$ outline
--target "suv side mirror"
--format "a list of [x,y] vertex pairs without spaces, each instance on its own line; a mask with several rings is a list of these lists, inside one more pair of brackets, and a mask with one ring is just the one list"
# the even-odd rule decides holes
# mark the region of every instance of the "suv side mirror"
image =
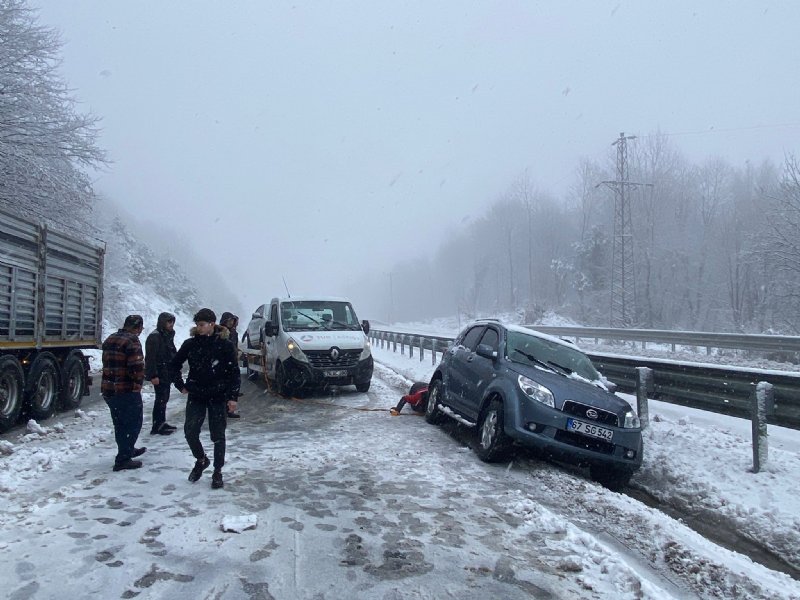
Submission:
[[263,318],[262,316],[257,313],[253,313],[251,316],[251,319],[259,319]]
[[490,345],[486,344],[479,344],[476,349],[476,354],[494,361],[497,357],[497,353]]
[[368,335],[370,330],[370,326],[369,321],[365,320],[362,320],[362,324],[361,325],[363,330],[366,335]]

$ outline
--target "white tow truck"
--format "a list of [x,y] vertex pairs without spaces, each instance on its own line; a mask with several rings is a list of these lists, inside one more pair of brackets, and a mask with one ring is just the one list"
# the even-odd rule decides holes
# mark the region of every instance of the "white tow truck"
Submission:
[[320,389],[330,386],[354,385],[359,392],[368,392],[373,371],[373,360],[370,346],[368,321],[359,322],[351,303],[347,299],[335,297],[273,298],[269,304],[262,305],[254,312],[243,337],[242,352],[247,360],[249,373],[259,373],[274,384],[280,395],[289,396],[302,390]]

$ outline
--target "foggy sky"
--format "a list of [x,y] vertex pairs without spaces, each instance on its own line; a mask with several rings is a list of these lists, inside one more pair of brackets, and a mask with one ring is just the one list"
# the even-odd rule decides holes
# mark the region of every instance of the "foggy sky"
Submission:
[[365,273],[390,273],[393,262],[436,250],[436,238],[477,216],[525,170],[540,189],[562,196],[567,192],[580,157],[603,160],[617,134],[667,133],[691,160],[719,154],[736,164],[769,158],[778,161],[798,148],[800,93],[800,3],[794,2],[401,2],[189,2],[85,0],[31,0],[40,10],[41,23],[59,29],[64,40],[62,73],[82,105],[102,117],[100,142],[115,162],[97,177],[95,188],[140,217],[173,227],[198,253],[224,271],[229,289],[249,310],[284,292],[283,275],[293,294],[341,294]]

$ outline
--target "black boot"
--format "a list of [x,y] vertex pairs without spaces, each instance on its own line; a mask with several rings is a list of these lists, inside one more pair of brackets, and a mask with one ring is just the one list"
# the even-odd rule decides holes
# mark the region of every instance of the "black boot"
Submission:
[[212,475],[211,486],[212,489],[218,489],[223,488],[224,485],[221,470],[214,470]]
[[197,460],[188,477],[188,480],[193,483],[199,480],[201,476],[203,471],[210,466],[210,462],[209,457],[205,456],[201,459]]

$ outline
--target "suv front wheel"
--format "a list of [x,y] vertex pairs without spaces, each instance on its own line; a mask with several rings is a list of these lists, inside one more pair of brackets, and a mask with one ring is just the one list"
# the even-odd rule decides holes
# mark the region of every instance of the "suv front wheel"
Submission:
[[504,424],[504,408],[501,399],[495,398],[489,404],[482,413],[478,425],[478,442],[476,448],[476,453],[483,462],[497,462],[506,458],[510,452],[511,441],[503,430]]

